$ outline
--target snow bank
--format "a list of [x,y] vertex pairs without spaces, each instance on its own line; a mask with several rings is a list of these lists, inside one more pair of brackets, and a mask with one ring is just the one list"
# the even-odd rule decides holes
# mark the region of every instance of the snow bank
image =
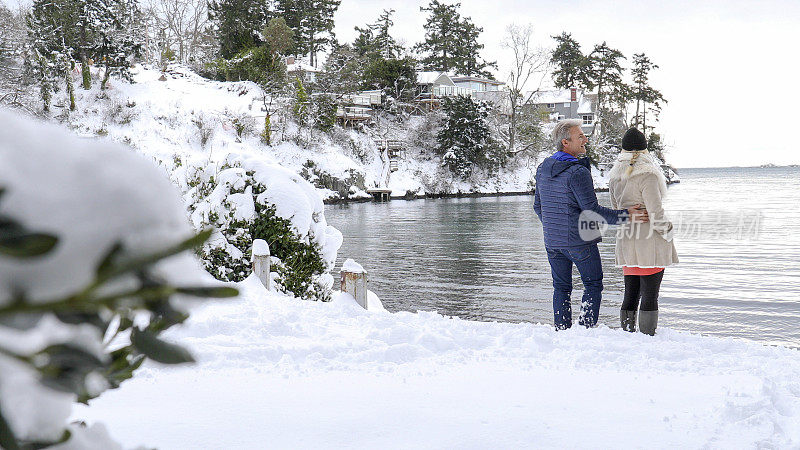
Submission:
[[473,322],[430,313],[366,311],[353,302],[303,302],[269,293],[253,278],[241,283],[242,297],[232,301],[204,304],[173,337],[197,350],[201,364],[190,370],[147,367],[143,376],[76,412],[73,418],[105,418],[111,431],[127,445],[140,444],[145,429],[148,442],[166,448],[404,448],[700,448],[796,448],[800,443],[800,351],[739,340],[703,337],[661,328],[655,338],[602,327],[588,330],[577,327],[560,333],[545,325]]

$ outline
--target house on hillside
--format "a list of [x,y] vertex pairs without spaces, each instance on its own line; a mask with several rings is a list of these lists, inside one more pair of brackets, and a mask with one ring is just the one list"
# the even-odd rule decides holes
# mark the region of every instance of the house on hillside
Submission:
[[590,134],[594,126],[596,118],[596,94],[586,94],[582,89],[573,88],[562,90],[550,90],[533,93],[526,104],[537,109],[543,122],[554,122],[566,119],[577,119],[582,121],[582,129],[586,135]]
[[473,76],[454,76],[450,78],[456,86],[466,88],[471,90],[475,93],[480,92],[484,92],[499,91],[505,83],[497,80]]
[[370,120],[374,112],[374,108],[382,105],[383,99],[383,94],[381,90],[368,90],[341,96],[337,102],[337,113],[336,111],[337,120],[344,126],[350,126]]
[[430,71],[417,72],[417,90],[415,102],[424,109],[429,111],[440,108],[442,98],[457,95],[471,96],[474,91],[468,87],[457,85],[451,76],[444,72]]
[[298,59],[293,56],[286,56],[286,62],[287,78],[290,82],[294,82],[295,78],[300,79],[304,84],[315,83],[317,75],[321,70],[309,64],[302,59]]

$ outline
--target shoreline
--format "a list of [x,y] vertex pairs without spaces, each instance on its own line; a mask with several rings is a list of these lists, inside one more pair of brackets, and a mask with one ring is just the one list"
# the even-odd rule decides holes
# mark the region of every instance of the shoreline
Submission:
[[[495,192],[447,193],[433,193],[421,195],[390,196],[388,201],[397,200],[411,200],[434,199],[461,198],[475,198],[494,197],[517,196],[523,196],[534,195],[535,190],[529,191]],[[323,200],[324,205],[337,205],[354,203],[381,202],[372,197],[364,197],[362,198],[349,198],[327,199]],[[595,188],[595,192],[608,192],[609,188]],[[679,181],[669,181],[668,185],[681,183]]]

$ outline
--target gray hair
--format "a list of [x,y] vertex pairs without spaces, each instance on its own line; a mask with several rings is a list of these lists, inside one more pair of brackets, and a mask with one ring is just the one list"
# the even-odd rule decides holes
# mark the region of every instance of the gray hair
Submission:
[[567,119],[559,122],[552,131],[551,135],[555,148],[560,151],[563,150],[562,139],[570,139],[570,130],[574,127],[581,127],[583,121],[575,119]]

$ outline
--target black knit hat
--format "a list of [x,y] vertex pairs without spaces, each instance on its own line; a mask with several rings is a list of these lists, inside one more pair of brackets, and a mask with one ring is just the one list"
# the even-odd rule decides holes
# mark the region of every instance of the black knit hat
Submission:
[[622,140],[622,149],[628,151],[632,151],[647,150],[647,142],[645,136],[642,132],[635,128],[630,128],[625,134]]

